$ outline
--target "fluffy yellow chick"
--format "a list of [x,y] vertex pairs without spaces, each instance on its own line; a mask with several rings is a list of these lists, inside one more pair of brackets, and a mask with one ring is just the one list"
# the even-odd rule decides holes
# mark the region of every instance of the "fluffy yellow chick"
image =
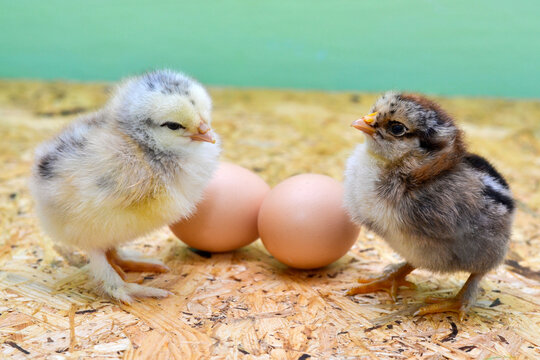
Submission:
[[125,281],[124,271],[144,271],[163,272],[169,269],[159,261],[143,261],[136,256],[131,258],[117,251],[118,246],[158,228],[188,216],[192,213],[217,165],[220,148],[211,127],[211,100],[205,89],[196,81],[182,74],[168,70],[160,70],[125,80],[117,87],[113,97],[104,108],[94,113],[80,117],[53,139],[40,145],[37,150],[30,186],[36,205],[37,214],[44,230],[53,240],[84,250],[88,255],[90,272],[104,293],[115,299],[129,303],[136,297],[166,297],[168,291]]

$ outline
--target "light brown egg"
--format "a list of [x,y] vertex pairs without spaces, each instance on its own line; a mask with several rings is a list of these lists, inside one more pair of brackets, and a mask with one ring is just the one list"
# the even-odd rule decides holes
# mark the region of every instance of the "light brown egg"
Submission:
[[359,229],[352,223],[343,207],[343,187],[341,183],[327,176],[314,174],[304,174],[289,178],[278,185],[268,193],[261,206],[258,219],[259,232],[266,249],[279,261],[291,267],[303,269],[310,269],[322,267],[328,265],[342,257],[352,246],[358,237]]
[[224,252],[234,250],[249,244],[258,238],[257,217],[260,206],[264,198],[270,189],[264,180],[254,173],[242,167],[229,163],[221,163],[214,176],[205,190],[203,199],[198,205],[195,214],[188,218],[170,226],[173,233],[185,243],[195,249],[213,252]]

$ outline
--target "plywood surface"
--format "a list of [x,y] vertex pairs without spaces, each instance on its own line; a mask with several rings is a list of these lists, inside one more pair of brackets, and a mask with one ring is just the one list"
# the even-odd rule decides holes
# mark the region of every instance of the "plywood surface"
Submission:
[[[403,290],[395,305],[384,292],[351,298],[344,295],[358,277],[374,275],[398,258],[382,240],[364,230],[348,255],[327,268],[314,271],[295,271],[277,263],[258,242],[233,253],[214,255],[192,252],[165,228],[126,246],[165,260],[172,273],[146,277],[145,283],[169,289],[175,295],[163,300],[143,300],[128,306],[114,303],[97,295],[87,277],[82,254],[69,254],[67,260],[56,251],[51,241],[40,232],[26,185],[34,147],[73,119],[77,112],[90,111],[105,102],[107,85],[0,82],[0,332],[2,357],[17,359],[34,358],[127,358],[303,359],[410,358],[540,358],[540,120],[540,102],[469,99],[440,99],[443,105],[461,121],[472,149],[489,158],[506,175],[519,202],[509,261],[484,279],[478,302],[462,324],[451,313],[412,318],[409,313],[428,295],[452,295],[463,283],[467,274],[435,275],[420,270],[409,277],[418,284],[418,291]],[[212,89],[215,105],[214,124],[224,140],[223,158],[254,170],[272,185],[294,174],[306,172],[324,173],[341,180],[345,159],[362,136],[348,126],[351,120],[367,111],[376,96],[368,94]]]

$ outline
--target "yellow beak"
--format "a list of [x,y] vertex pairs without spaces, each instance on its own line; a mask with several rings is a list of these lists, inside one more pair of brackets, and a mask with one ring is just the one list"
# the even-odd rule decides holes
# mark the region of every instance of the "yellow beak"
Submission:
[[375,119],[378,112],[374,112],[354,121],[351,125],[353,127],[357,129],[362,131],[368,135],[372,136],[375,132],[375,128],[371,125]]
[[209,142],[215,144],[216,142],[215,138],[213,137],[212,130],[206,123],[202,122],[201,123],[197,129],[198,133],[190,136],[191,139],[195,141],[200,141]]

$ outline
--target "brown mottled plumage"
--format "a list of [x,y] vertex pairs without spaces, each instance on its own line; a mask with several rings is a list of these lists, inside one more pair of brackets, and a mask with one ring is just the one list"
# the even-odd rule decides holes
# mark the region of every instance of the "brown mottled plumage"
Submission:
[[395,270],[378,279],[359,280],[363,285],[351,290],[350,294],[365,293],[378,290],[388,290],[394,299],[399,286],[414,286],[405,280],[405,276],[416,268],[422,268],[437,272],[467,271],[472,275],[454,299],[429,299],[435,303],[419,309],[417,314],[447,311],[458,311],[461,316],[474,301],[479,281],[489,271],[501,263],[507,250],[514,210],[514,203],[508,185],[502,176],[484,158],[467,152],[462,139],[462,133],[451,117],[434,102],[421,96],[389,92],[378,99],[369,115],[354,122],[353,126],[367,133],[366,142],[358,146],[348,162],[345,174],[345,205],[354,222],[370,229],[386,240],[406,261]]

